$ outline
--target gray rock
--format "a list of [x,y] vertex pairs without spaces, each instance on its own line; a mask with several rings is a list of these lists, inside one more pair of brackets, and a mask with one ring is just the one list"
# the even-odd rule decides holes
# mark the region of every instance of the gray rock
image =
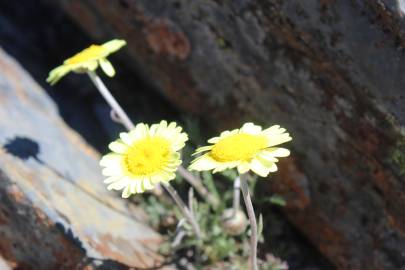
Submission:
[[54,104],[44,92],[18,64],[0,49],[0,212],[0,252],[5,259],[20,269],[82,269],[87,266],[109,269],[125,269],[129,267],[149,267],[160,265],[164,259],[157,254],[158,247],[162,240],[159,235],[145,224],[144,213],[114,193],[106,190],[98,163],[99,155],[62,121]]

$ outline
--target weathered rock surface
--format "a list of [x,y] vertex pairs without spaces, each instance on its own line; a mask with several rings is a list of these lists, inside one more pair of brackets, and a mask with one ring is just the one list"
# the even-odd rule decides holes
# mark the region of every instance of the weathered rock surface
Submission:
[[17,269],[85,269],[99,268],[104,269],[126,269],[130,267],[146,268],[161,265],[164,261],[157,253],[158,246],[162,241],[160,236],[146,225],[143,213],[131,204],[105,189],[98,164],[99,155],[74,132],[67,127],[60,118],[54,104],[44,92],[17,63],[0,49],[0,216],[0,253],[4,258],[4,264]]
[[233,1],[196,0],[192,1],[172,0],[109,1],[105,0],[66,1],[60,0],[59,4],[89,33],[100,41],[112,36],[127,39],[131,56],[173,103],[185,110],[197,114],[217,128],[237,126],[241,120],[252,120],[265,124],[280,123],[287,127],[294,137],[292,158],[282,164],[278,179],[274,183],[274,190],[288,197],[288,206],[285,211],[291,221],[340,269],[401,269],[405,264],[405,151],[404,125],[405,121],[405,82],[403,1],[314,1],[280,1],[276,0],[260,1],[247,0]]

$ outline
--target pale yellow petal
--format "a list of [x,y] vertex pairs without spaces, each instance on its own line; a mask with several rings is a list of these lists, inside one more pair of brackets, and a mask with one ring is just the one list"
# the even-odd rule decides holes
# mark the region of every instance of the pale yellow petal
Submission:
[[263,133],[268,136],[280,134],[284,133],[287,130],[283,128],[282,128],[278,125],[274,125],[262,131],[262,133]]
[[101,45],[108,53],[108,54],[112,53],[118,50],[127,44],[125,40],[115,39],[110,41],[109,41]]
[[72,66],[72,70],[76,72],[81,73],[89,71],[93,71],[97,69],[98,65],[98,61],[96,60],[92,60],[88,61]]
[[48,78],[45,80],[52,85],[56,84],[57,82],[69,72],[72,70],[67,66],[63,65],[61,65],[50,71]]
[[218,143],[221,139],[221,137],[214,137],[210,139],[206,142],[213,144],[214,144]]
[[199,153],[211,150],[213,146],[203,146],[205,147],[200,147],[196,149],[194,153],[193,152],[192,156],[199,154]]
[[102,58],[98,60],[101,68],[107,76],[112,77],[115,75],[115,70],[110,61],[109,62],[106,58]]
[[278,161],[278,159],[273,155],[265,150],[262,150],[257,156],[258,158],[266,160],[268,162],[269,162],[273,163]]
[[120,142],[116,141],[113,142],[108,145],[109,149],[116,153],[117,153],[121,154],[126,152],[128,150],[128,146]]
[[277,165],[274,163],[273,164],[269,169],[270,172],[276,172],[278,169]]

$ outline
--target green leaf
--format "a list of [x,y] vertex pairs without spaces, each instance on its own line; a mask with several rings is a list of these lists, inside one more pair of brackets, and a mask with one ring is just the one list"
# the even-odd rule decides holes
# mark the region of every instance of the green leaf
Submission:
[[262,214],[259,215],[258,228],[258,233],[257,231],[258,235],[258,237],[259,239],[263,231],[263,219]]
[[275,204],[280,206],[284,206],[286,205],[286,201],[285,200],[282,196],[278,195],[274,195],[270,197],[270,203]]

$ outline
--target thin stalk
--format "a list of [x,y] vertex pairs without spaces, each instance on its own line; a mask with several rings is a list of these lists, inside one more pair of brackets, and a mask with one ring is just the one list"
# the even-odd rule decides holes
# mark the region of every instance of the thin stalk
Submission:
[[240,205],[240,188],[241,186],[240,177],[237,177],[234,182],[233,203],[233,215],[236,215],[237,211],[238,212]]
[[[128,131],[133,129],[135,126],[128,116],[99,77],[94,71],[88,71],[87,73],[93,83],[107,102],[112,109],[117,115],[119,120],[125,127]],[[178,195],[176,190],[168,183],[162,185],[166,190],[181,210],[186,218],[188,219],[195,232],[197,238],[201,239],[201,231],[198,224],[195,219],[193,215]],[[179,173],[187,180],[188,175],[184,175],[185,168],[182,174],[180,170]],[[193,181],[197,181],[194,178]]]
[[121,122],[126,128],[128,130],[132,130],[135,126],[128,116],[116,100],[97,74],[93,71],[88,71],[87,73],[93,83],[107,102],[110,106],[115,112],[118,116]]
[[202,238],[201,230],[190,209],[187,207],[179,196],[176,190],[168,183],[163,183],[162,185],[165,189],[170,195],[179,207],[181,210],[183,214],[189,221],[198,239]]
[[209,203],[213,206],[216,207],[219,205],[219,201],[216,197],[211,194],[203,184],[201,179],[200,178],[195,176],[183,167],[179,165],[178,171],[181,176],[186,179],[186,180],[201,196],[203,198]]
[[[113,110],[111,114],[113,120],[118,121],[124,125],[127,130],[132,130],[135,126],[128,116],[108,89],[102,81],[100,77],[93,71],[88,71],[87,73],[93,83],[98,90],[112,109]],[[201,179],[188,172],[183,166],[179,166],[178,172],[188,183],[196,189],[198,193],[210,203],[214,206],[217,206],[219,203],[217,199],[209,193],[202,183]]]
[[257,261],[257,244],[258,240],[257,223],[253,206],[247,181],[247,174],[246,173],[240,175],[241,187],[244,200],[246,207],[247,212],[249,219],[251,230],[251,238],[250,247],[251,245],[250,254],[250,259],[249,257],[250,265],[250,269],[253,270],[258,270]]

